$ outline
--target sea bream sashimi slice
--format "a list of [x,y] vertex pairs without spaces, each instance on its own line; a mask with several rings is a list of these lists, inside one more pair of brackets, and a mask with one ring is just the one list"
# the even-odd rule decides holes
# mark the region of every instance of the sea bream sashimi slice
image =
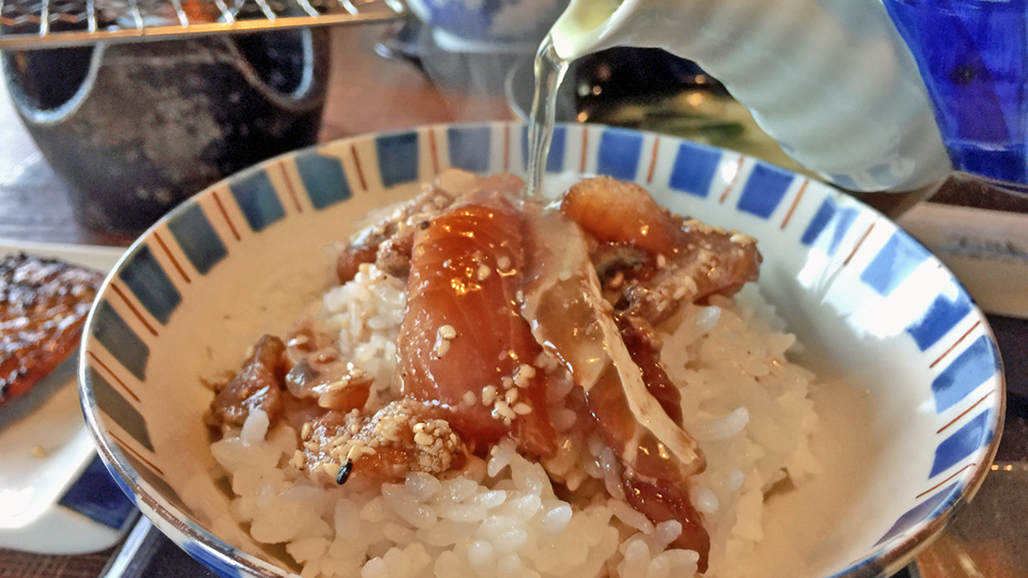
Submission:
[[536,371],[534,364],[542,350],[533,337],[527,321],[522,316],[517,297],[523,277],[524,254],[521,213],[501,192],[480,191],[457,203],[445,213],[421,224],[415,235],[411,257],[407,308],[400,328],[397,346],[399,379],[403,396],[447,407],[453,429],[475,452],[482,453],[506,435],[514,437],[523,453],[538,456],[550,455],[555,450],[555,437],[546,406],[546,378],[543,371]]
[[529,319],[536,339],[564,365],[584,394],[586,409],[605,443],[615,454],[620,464],[621,481],[627,502],[654,522],[676,520],[682,524],[682,532],[674,543],[674,547],[691,549],[699,553],[698,567],[705,570],[710,541],[702,519],[689,500],[688,477],[705,469],[705,459],[696,442],[664,409],[646,381],[648,372],[637,364],[612,315],[613,309],[603,298],[597,276],[589,257],[587,240],[578,226],[554,211],[534,211],[528,219],[531,247],[523,305],[524,316]]

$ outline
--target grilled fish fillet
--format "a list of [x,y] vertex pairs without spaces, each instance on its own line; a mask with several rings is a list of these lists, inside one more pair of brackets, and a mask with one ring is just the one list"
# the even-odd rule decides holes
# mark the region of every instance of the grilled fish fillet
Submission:
[[60,365],[77,347],[87,313],[103,279],[102,274],[53,260],[22,255],[7,256],[0,264],[0,406],[28,391],[43,377]]

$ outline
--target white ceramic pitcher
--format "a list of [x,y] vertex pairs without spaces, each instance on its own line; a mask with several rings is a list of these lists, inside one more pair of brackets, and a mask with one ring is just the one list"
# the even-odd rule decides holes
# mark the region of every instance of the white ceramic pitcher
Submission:
[[842,187],[858,191],[908,191],[930,186],[945,177],[952,169],[915,62],[879,0],[623,0],[573,0],[551,30],[555,48],[562,58],[569,59],[614,46],[658,47],[695,62],[726,86],[732,95],[751,110],[756,120],[796,161]]

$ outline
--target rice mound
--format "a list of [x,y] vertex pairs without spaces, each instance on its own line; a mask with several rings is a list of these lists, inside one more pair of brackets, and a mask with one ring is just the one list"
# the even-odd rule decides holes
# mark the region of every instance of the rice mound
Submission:
[[[282,544],[304,577],[416,578],[470,576],[510,578],[619,576],[623,578],[664,578],[696,574],[697,552],[666,548],[682,531],[677,520],[655,525],[624,502],[620,486],[612,481],[614,454],[597,439],[579,440],[575,450],[559,454],[542,464],[526,461],[505,441],[494,447],[488,460],[465,469],[462,475],[436,477],[412,472],[403,484],[384,484],[380,489],[359,493],[347,487],[315,487],[291,461],[299,442],[297,432],[284,424],[269,431],[267,415],[252,413],[237,435],[229,435],[210,446],[220,468],[213,475],[231,480],[231,518],[214,522],[245,528],[259,544]],[[737,576],[763,537],[762,512],[766,492],[787,477],[797,487],[820,470],[809,448],[809,437],[818,420],[808,393],[813,374],[785,358],[797,342],[754,286],[748,286],[733,299],[714,297],[709,306],[686,306],[664,326],[662,361],[671,380],[681,388],[685,428],[696,437],[708,460],[707,470],[691,479],[691,497],[711,536],[709,576]],[[375,375],[378,400],[394,395],[392,378],[396,367],[396,335],[405,308],[405,287],[401,281],[366,264],[354,280],[329,290],[322,299],[319,321],[339,336],[339,348],[364,370]],[[556,496],[551,478],[574,491],[587,477],[604,481],[607,489],[582,504],[569,504]],[[562,414],[559,402],[551,410],[557,432],[569,439],[577,435],[574,416]]]

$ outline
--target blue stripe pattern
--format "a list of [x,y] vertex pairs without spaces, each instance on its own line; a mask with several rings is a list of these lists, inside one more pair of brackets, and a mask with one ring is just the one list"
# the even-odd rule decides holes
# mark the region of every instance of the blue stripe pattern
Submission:
[[80,477],[65,493],[58,503],[63,506],[82,514],[99,523],[117,530],[122,527],[135,510],[134,502],[129,500],[107,470],[100,457],[96,456]]
[[[559,126],[554,128],[549,151],[546,163],[546,172],[555,173],[563,172],[564,168],[567,129],[563,126]],[[527,126],[522,128],[521,135],[522,164],[523,170],[527,171],[529,159],[529,131]]]
[[186,207],[168,220],[168,227],[177,243],[196,270],[202,274],[208,273],[212,267],[223,259],[227,254],[227,249],[207,218],[199,204],[193,204]]
[[375,142],[380,176],[383,184],[386,188],[415,181],[419,178],[419,147],[418,134],[413,132],[378,137]]
[[766,219],[773,213],[780,203],[793,180],[793,173],[765,163],[759,162],[755,166],[746,182],[736,207],[741,211]]
[[963,399],[988,379],[992,378],[1000,365],[998,357],[992,342],[987,336],[983,335],[978,338],[959,355],[932,381],[932,388],[937,414],[947,410]]
[[969,456],[992,439],[992,433],[988,426],[988,418],[991,410],[985,410],[980,413],[972,420],[968,422],[937,446],[932,468],[929,477],[933,477],[947,470]]
[[959,483],[954,483],[926,499],[902,515],[874,546],[878,546],[906,532],[923,521],[935,512],[944,508],[954,501],[959,494]]
[[610,176],[620,180],[632,181],[636,178],[641,155],[643,136],[637,132],[620,129],[607,129],[602,132],[597,158],[597,173]]
[[806,246],[811,246],[818,238],[825,229],[837,211],[837,205],[831,197],[826,197],[809,223],[801,238],[801,243]]
[[282,219],[285,215],[285,210],[267,173],[263,170],[256,170],[231,182],[229,188],[252,231],[257,232]]
[[107,300],[102,299],[97,306],[93,322],[93,335],[114,357],[118,362],[140,381],[144,381],[149,354],[149,348],[116,312]]
[[484,173],[488,172],[490,164],[492,129],[486,125],[481,127],[452,127],[447,130],[449,153],[449,158],[451,166],[477,173]]
[[294,157],[294,162],[308,196],[316,210],[321,210],[350,198],[352,193],[341,162],[338,157],[323,155],[315,151],[308,151]]
[[890,238],[861,274],[860,279],[883,297],[887,296],[920,265],[930,257],[929,253],[922,247],[905,234],[897,230]]
[[679,146],[669,180],[669,187],[701,198],[706,198],[721,158],[721,153],[716,149],[689,142],[682,142]]
[[827,231],[831,231],[830,236],[824,249],[826,254],[830,257],[835,255],[843,240],[855,221],[859,210],[840,206],[830,197],[826,197],[804,232],[801,238],[801,243],[807,246],[812,246]]
[[120,279],[126,284],[147,311],[163,325],[167,324],[169,317],[181,302],[181,295],[151,251],[147,244],[140,244],[134,255],[130,256],[119,274]]
[[924,351],[936,343],[960,321],[970,314],[972,307],[968,294],[954,283],[950,283],[957,293],[951,298],[942,294],[938,295],[929,307],[922,318],[909,325],[906,330],[914,339],[920,350]]
[[89,377],[97,407],[114,420],[122,429],[142,446],[153,452],[154,450],[146,422],[142,415],[105,379],[95,370],[95,369],[89,367]]

